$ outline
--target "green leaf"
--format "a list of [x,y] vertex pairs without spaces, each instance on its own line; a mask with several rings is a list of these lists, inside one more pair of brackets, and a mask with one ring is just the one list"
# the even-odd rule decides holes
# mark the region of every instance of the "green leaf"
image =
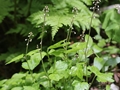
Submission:
[[37,90],[33,87],[31,86],[23,86],[23,89],[26,90]]
[[113,73],[99,73],[97,76],[97,81],[100,82],[114,82],[113,77]]
[[68,49],[68,50],[64,52],[66,53],[71,53],[79,51],[82,51],[84,54],[84,50],[86,47],[86,43],[85,42],[81,43],[83,42],[78,42],[76,43],[75,43],[71,45],[70,44],[70,48],[71,48],[73,49]]
[[119,62],[120,64],[120,57],[115,57],[117,58],[111,58],[107,60],[105,64],[106,66],[110,66],[115,67]]
[[[56,15],[57,16],[54,15],[49,18],[48,19],[46,22],[46,24],[51,26],[52,28],[52,34],[51,32],[52,36],[52,41],[54,38],[54,37],[58,31],[59,28],[63,26],[63,24],[67,26],[67,25],[71,25],[70,24],[69,20],[70,22],[70,17],[69,16],[65,16],[61,15],[60,16]],[[57,19],[57,20],[56,21],[56,19]],[[65,19],[66,19],[66,20],[65,21]]]
[[76,76],[82,81],[84,81],[84,78],[83,77],[85,73],[84,74],[85,70],[84,65],[83,63],[77,63],[76,66],[72,66],[70,71],[69,72],[71,76]]
[[90,66],[86,68],[88,69],[92,72],[97,76],[100,72],[98,68],[94,66]]
[[1,85],[2,87],[3,83],[4,85],[7,80],[8,79],[2,79],[4,80],[0,80],[0,87]]
[[89,84],[86,82],[80,82],[76,80],[74,80],[72,84],[74,86],[74,90],[88,90],[89,88]]
[[120,34],[120,25],[119,24],[120,20],[120,16],[117,11],[116,9],[113,9],[109,10],[103,13],[103,15],[105,18],[104,17],[102,28],[106,30],[105,31],[109,38],[118,42],[120,42],[119,38]]
[[23,90],[23,88],[21,87],[15,87],[10,90]]
[[99,48],[100,47],[104,47],[106,44],[105,39],[100,39],[98,43]]
[[[66,0],[66,3],[72,7],[75,7],[79,10],[83,10],[81,9],[86,10],[87,14],[89,11],[89,10],[85,5],[84,3],[78,0],[75,0],[74,2],[71,0]],[[72,3],[71,4],[71,2],[72,2]]]
[[80,0],[83,2],[88,5],[92,5],[92,0]]
[[0,0],[0,24],[4,18],[8,15],[9,15],[9,12],[13,10],[14,10],[11,6],[14,4],[9,0]]
[[54,63],[56,64],[50,68],[48,72],[49,73],[60,73],[65,71],[68,67],[67,63],[63,61],[60,60]]
[[66,63],[63,61],[57,61],[55,64],[55,68],[58,72],[61,71],[59,72],[65,71],[68,67],[67,63]]
[[57,57],[62,57],[60,58],[64,57],[64,51],[66,50],[62,49],[56,49],[58,50],[51,49],[48,53],[50,54],[48,55],[53,55]]
[[65,40],[62,40],[58,42],[53,45],[49,46],[48,49],[53,49],[66,46],[70,44],[70,42],[65,42]]
[[94,44],[92,48],[94,53],[98,53],[102,51],[102,47],[101,49],[98,45]]
[[[64,77],[65,78],[67,78],[69,74],[68,73],[68,69],[67,71],[68,66],[66,62],[60,60],[56,62],[55,61],[55,65],[51,67],[48,71],[49,74],[50,72],[49,78],[52,80],[58,81]],[[56,77],[56,78],[55,79],[55,77]]]
[[20,61],[21,58],[23,58],[24,54],[21,54],[17,56],[5,64],[9,64],[13,62],[16,62]]
[[110,46],[106,48],[105,47],[104,51],[111,54],[114,54],[119,52],[119,48],[118,48],[115,46]]
[[[55,3],[55,8],[58,9],[63,8],[67,6],[66,2],[63,0],[51,0],[54,5]],[[58,5],[58,3],[59,3],[59,4]]]
[[97,76],[97,81],[100,82],[107,82],[107,81],[111,82],[115,81],[111,78],[113,77],[113,73],[101,73],[97,67],[93,66],[90,66],[87,68]]
[[79,42],[75,43],[69,46],[70,50],[69,48],[67,51],[64,52],[68,54],[74,53],[78,53],[78,55],[82,61],[83,60],[85,59],[85,49],[86,51],[87,49],[87,54],[86,52],[87,57],[88,57],[93,54],[93,50],[90,48],[89,47],[86,49],[86,44],[88,43],[84,42]]
[[99,69],[100,71],[104,66],[106,61],[102,58],[95,57],[93,65]]
[[77,65],[77,69],[76,73],[77,77],[81,79],[82,81],[83,79],[84,70],[83,72],[84,69],[83,64],[79,63],[77,63],[76,67]]
[[87,43],[88,41],[88,46],[86,47],[91,48],[92,44],[93,46],[93,41],[91,36],[87,35],[85,35],[85,42]]
[[15,78],[13,79],[17,78],[15,79],[20,79],[26,76],[26,74],[22,73],[18,73],[14,74],[11,78]]
[[75,76],[76,76],[76,73],[78,68],[76,66],[72,66],[70,71],[70,75]]
[[[19,62],[22,58],[23,60],[24,54],[19,54],[21,55],[18,55],[13,58],[8,62],[5,64],[9,64],[13,62]],[[38,51],[38,49],[34,50],[33,50],[27,53],[27,55],[32,56],[32,54],[39,52]],[[14,53],[13,56],[15,55]],[[11,55],[12,55],[12,54],[11,53]]]
[[49,77],[51,80],[59,81],[61,78],[64,78],[58,74],[50,74]]
[[[92,15],[92,13],[85,4],[90,5],[92,1],[90,0],[74,0],[76,1],[70,0],[52,0],[53,5],[52,7],[48,7],[50,8],[49,16],[50,17],[46,16],[46,27],[49,26],[51,27],[52,33],[51,31],[52,37],[53,40],[56,34],[60,28],[67,26],[69,26],[71,24],[72,20],[72,18],[74,15],[75,14],[71,13],[71,8],[76,7],[78,10],[78,12],[75,17],[73,21],[73,25],[78,26],[76,27],[80,27],[84,30],[92,28],[90,26],[90,22]],[[28,20],[37,27],[38,26],[39,26],[44,23],[44,17],[43,19],[44,13],[45,12],[40,11],[35,13],[34,13],[30,16]],[[91,26],[96,30],[99,35],[100,28],[99,30],[99,26],[100,22],[98,18],[94,18]],[[40,29],[40,33],[42,30],[43,29]],[[95,16],[98,16],[96,13]],[[64,30],[66,30],[65,28]],[[78,30],[80,30],[79,28]]]
[[[47,53],[43,52],[42,53],[41,52],[42,56],[41,58],[40,53],[39,53],[35,53],[35,54],[31,56],[30,60],[27,60],[27,62],[23,62],[22,65],[23,68],[29,70],[29,69],[32,70],[38,65],[39,65],[40,61],[43,59],[46,54]],[[29,66],[28,67],[28,65],[29,65]]]

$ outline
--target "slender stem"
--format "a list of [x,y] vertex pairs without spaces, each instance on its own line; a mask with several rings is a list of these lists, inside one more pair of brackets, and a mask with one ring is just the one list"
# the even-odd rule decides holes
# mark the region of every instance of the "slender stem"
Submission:
[[48,73],[47,72],[45,68],[45,67],[42,57],[42,53],[43,45],[42,47],[43,43],[43,37],[45,32],[45,28],[46,18],[48,10],[48,7],[46,5],[43,11],[44,11],[44,19],[43,23],[42,34],[40,42],[40,50],[39,50],[42,64],[43,69],[46,74],[47,78],[48,76],[49,81],[49,85],[51,85],[51,84]]
[[89,90],[94,81],[96,77],[97,76],[94,76],[91,83],[90,83],[89,88]]
[[[73,27],[72,28],[74,19],[75,16],[73,16],[72,19],[72,21],[71,21],[69,29],[68,30],[70,31],[68,31],[65,43],[70,41],[70,39]],[[67,52],[68,46],[68,45],[64,47],[63,47]],[[65,54],[65,57],[67,61],[67,54]]]
[[[86,81],[88,81],[87,70],[87,58],[88,48],[89,40],[89,36],[88,36],[86,44],[85,53],[85,62],[86,74]],[[88,35],[90,35],[91,31],[92,22],[94,17],[95,11],[96,7],[97,9],[97,4],[95,4],[95,7],[94,7],[92,15],[90,21],[90,26],[89,24],[90,28]]]
[[[72,11],[74,14],[71,21],[70,26],[68,30],[69,30],[67,35],[66,42],[69,42],[70,40],[71,35],[73,27],[73,23],[76,15],[78,11],[76,7],[74,7]],[[68,47],[69,46],[66,46],[66,51]]]
[[[44,14],[44,20],[42,32],[42,36],[40,42],[40,49],[41,47],[40,52],[40,56],[42,59],[42,49],[43,39],[45,27],[46,14],[46,11]],[[47,75],[47,72],[44,65],[43,59],[41,60],[43,68]]]
[[66,41],[67,39],[67,43],[70,39],[71,35],[73,27],[72,28],[74,19],[75,16],[73,16],[72,19],[70,26],[68,30],[69,30],[67,36]]
[[34,78],[32,72],[30,68],[30,66],[27,60],[27,54],[30,41],[28,38],[28,41],[26,45],[26,48],[25,59],[27,63],[29,70],[30,74],[34,81]]

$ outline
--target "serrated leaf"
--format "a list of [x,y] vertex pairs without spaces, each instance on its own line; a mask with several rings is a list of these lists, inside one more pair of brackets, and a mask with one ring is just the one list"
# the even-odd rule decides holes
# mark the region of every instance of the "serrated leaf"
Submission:
[[[53,40],[55,36],[59,29],[60,30],[59,28],[66,26],[69,26],[70,25],[72,21],[72,16],[73,18],[74,14],[71,14],[70,11],[71,9],[69,8],[76,7],[78,10],[78,12],[75,17],[73,21],[73,25],[76,25],[77,27],[81,27],[83,30],[90,29],[90,22],[92,15],[92,13],[84,3],[89,4],[90,4],[91,1],[89,0],[84,1],[76,0],[75,1],[71,0],[60,0],[58,1],[52,0],[53,4],[54,3],[53,7],[50,7],[49,17],[46,17],[46,19],[45,23],[47,26],[51,26],[52,32],[51,31],[52,38]],[[38,12],[37,12],[31,15],[29,19],[30,22],[36,26],[38,26],[44,23],[44,18],[43,20],[44,13],[40,11]],[[94,18],[91,26],[97,31],[98,35],[99,33],[99,29],[100,31],[99,26],[100,22],[99,19],[95,18],[95,20]],[[95,16],[98,16],[96,13]],[[59,1],[59,5],[58,3]],[[40,30],[42,30],[41,28]],[[78,30],[80,30],[79,28]]]
[[[46,24],[51,26],[52,28],[52,34],[51,32],[52,36],[52,39],[54,39],[54,37],[58,31],[60,27],[62,27],[64,25],[70,25],[70,17],[69,16],[65,16],[61,15],[59,16],[57,15],[53,15],[55,16],[48,17],[47,22],[46,20]],[[65,19],[66,19],[66,20],[65,21]]]
[[10,14],[8,13],[14,9],[10,6],[12,6],[14,4],[9,0],[0,0],[0,24],[2,21],[5,17],[6,16]]

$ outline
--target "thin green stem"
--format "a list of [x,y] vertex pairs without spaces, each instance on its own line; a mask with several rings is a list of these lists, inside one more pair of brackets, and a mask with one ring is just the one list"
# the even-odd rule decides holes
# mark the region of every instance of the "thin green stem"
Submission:
[[[74,7],[72,11],[74,14],[71,21],[70,26],[68,30],[67,37],[66,38],[66,42],[69,42],[70,40],[71,35],[73,27],[74,20],[76,15],[78,11],[76,7]],[[66,47],[66,51],[68,48],[68,44]]]
[[[85,53],[85,62],[86,74],[86,81],[88,81],[87,70],[87,56],[88,50],[89,38],[90,37],[88,36],[86,44]],[[93,18],[94,14],[94,13],[93,11],[92,16],[90,22],[90,27],[91,27]],[[91,28],[90,29],[88,35],[90,35],[91,31]]]
[[[46,14],[46,11],[44,14],[44,20],[42,32],[42,36],[40,42],[40,49],[41,47],[40,52],[40,56],[42,59],[42,51],[43,39],[45,27]],[[42,66],[44,70],[46,73],[47,75],[47,72],[44,65],[43,59],[40,61],[42,62]]]
[[86,74],[86,81],[88,81],[87,70],[87,63],[88,65],[87,60],[87,56],[88,50],[89,38],[91,31],[92,22],[94,17],[95,11],[96,7],[97,9],[97,4],[95,4],[95,7],[94,7],[92,15],[90,21],[90,26],[89,24],[90,28],[88,35],[89,35],[87,39],[85,51],[85,62]]
[[26,45],[26,48],[25,59],[27,63],[29,70],[29,72],[33,80],[34,80],[33,74],[31,70],[30,71],[30,66],[27,60],[27,54],[30,41],[28,38],[28,41]]
[[[65,43],[69,42],[70,40],[71,35],[73,27],[72,28],[74,19],[75,16],[73,16],[72,19],[69,29],[68,30],[70,31],[68,31]],[[63,47],[67,52],[68,46],[68,45],[64,47]],[[65,54],[66,62],[67,60],[67,54]]]
[[67,36],[66,41],[69,42],[70,40],[71,35],[73,27],[73,23],[75,15],[74,17],[73,15],[72,20],[70,26],[68,30],[69,30]]
[[51,85],[51,84],[48,73],[47,72],[45,68],[45,67],[42,57],[42,53],[43,45],[42,47],[43,43],[43,38],[45,31],[45,26],[47,13],[49,10],[47,6],[45,6],[44,10],[43,8],[44,14],[44,19],[43,23],[42,34],[40,42],[40,48],[39,53],[40,51],[40,56],[42,60],[41,59],[43,69],[46,74],[47,78],[48,76],[49,81],[49,85]]

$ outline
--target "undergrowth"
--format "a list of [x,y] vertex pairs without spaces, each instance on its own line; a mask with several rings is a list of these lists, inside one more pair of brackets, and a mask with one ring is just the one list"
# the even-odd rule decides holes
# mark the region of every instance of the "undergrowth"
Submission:
[[[49,4],[44,7],[43,10],[35,12],[26,19],[32,23],[34,27],[33,27],[26,22],[30,27],[35,30],[37,29],[37,34],[36,31],[31,31],[29,34],[27,39],[25,39],[26,43],[26,53],[18,54],[11,59],[11,58],[6,61],[6,65],[15,62],[21,62],[22,64],[21,66],[24,70],[14,74],[11,78],[7,79],[0,80],[0,86],[1,90],[89,90],[94,83],[103,83],[110,82],[110,83],[114,82],[113,77],[113,73],[109,72],[109,67],[110,65],[113,69],[119,62],[120,57],[110,58],[113,53],[119,52],[119,49],[114,46],[106,47],[105,48],[106,42],[119,43],[118,36],[119,38],[119,21],[120,17],[115,9],[108,11],[104,12],[102,17],[106,18],[100,21],[99,16],[96,12],[99,8],[100,0],[94,0],[93,2],[89,0],[78,0],[74,1],[70,0],[51,0],[51,4],[52,2],[54,7]],[[51,42],[43,39],[46,37],[49,38],[47,36],[50,31],[51,37],[52,42],[58,33],[64,26],[64,30],[62,34],[65,33],[64,39],[57,42],[49,46],[44,49],[44,42]],[[29,30],[22,31],[18,27],[16,32],[14,28],[9,30],[6,34],[17,33],[21,32],[22,35],[26,36],[26,34]],[[38,36],[36,40],[38,41],[37,48],[33,50],[29,50],[30,46],[29,46],[33,41],[35,36]],[[103,21],[102,27],[109,38],[105,41],[100,34],[100,25]],[[72,43],[72,35],[78,34],[79,40]],[[38,1],[36,0],[30,1],[28,5],[28,8]],[[96,32],[98,34],[93,37],[91,35],[92,30],[93,28]],[[92,11],[89,10],[86,5],[92,5],[93,3]],[[104,87],[106,90],[110,90],[109,83]],[[27,14],[26,12],[25,17],[33,10],[28,9]],[[27,27],[22,24],[17,25],[21,27]],[[1,17],[0,21],[2,21],[4,17]],[[39,70],[35,71],[36,68],[39,68]],[[103,89],[102,87],[98,87],[99,89]],[[102,53],[107,53],[110,55],[104,54]],[[112,51],[114,47],[115,51]],[[113,30],[113,26],[114,28],[116,30]],[[88,29],[88,33],[86,33],[87,31]],[[1,57],[5,55],[3,54]],[[111,22],[108,21],[111,20]],[[92,56],[92,61],[91,59]]]

